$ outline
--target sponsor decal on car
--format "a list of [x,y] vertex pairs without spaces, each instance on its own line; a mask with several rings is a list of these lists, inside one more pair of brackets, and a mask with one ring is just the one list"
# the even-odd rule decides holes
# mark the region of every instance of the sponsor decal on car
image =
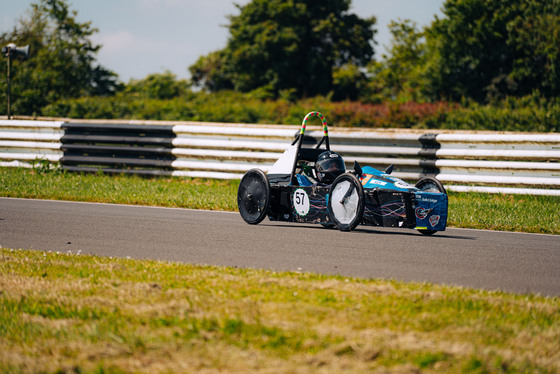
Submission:
[[404,189],[408,189],[413,187],[409,184],[405,182],[399,181],[398,181],[394,183],[396,187]]
[[365,186],[369,185],[370,187],[371,185],[386,186],[387,184],[387,182],[382,181],[375,179],[370,179],[363,185]]
[[421,220],[426,218],[428,215],[432,210],[433,209],[427,209],[423,207],[417,207],[415,211],[415,214],[417,218]]
[[416,194],[415,196],[417,200],[418,200],[424,203],[432,203],[436,204],[440,202],[437,199],[429,198],[419,194]]
[[440,215],[434,215],[430,217],[429,220],[431,226],[434,227],[439,223],[440,219]]

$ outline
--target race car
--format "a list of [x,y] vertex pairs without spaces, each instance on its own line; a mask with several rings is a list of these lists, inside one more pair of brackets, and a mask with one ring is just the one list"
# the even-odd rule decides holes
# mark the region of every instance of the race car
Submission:
[[[436,178],[424,177],[413,186],[400,179],[390,175],[394,166],[389,166],[384,172],[369,166],[362,167],[354,160],[354,170],[347,171],[342,156],[330,149],[327,122],[322,113],[313,111],[307,114],[303,120],[301,129],[297,137],[267,173],[259,169],[251,169],[242,177],[238,190],[237,199],[239,211],[243,220],[250,224],[258,224],[267,216],[272,221],[279,221],[322,224],[325,228],[335,227],[342,231],[351,231],[360,224],[368,226],[397,227],[415,229],[427,236],[446,229],[448,210],[448,198],[445,188]],[[315,147],[303,147],[305,131],[309,120],[317,116],[322,122],[324,136]]]

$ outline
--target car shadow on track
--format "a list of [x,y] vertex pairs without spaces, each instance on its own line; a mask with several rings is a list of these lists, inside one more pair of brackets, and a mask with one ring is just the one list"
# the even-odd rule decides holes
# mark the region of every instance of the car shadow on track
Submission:
[[[424,235],[420,233],[415,231],[414,229],[409,229],[412,230],[408,232],[394,231],[381,231],[373,229],[359,229],[359,228],[353,231],[361,231],[365,233],[371,234],[382,235],[395,235],[412,236],[420,238],[424,238],[433,240],[448,239],[474,240],[477,238],[466,236],[461,236],[446,234],[443,232],[439,232],[433,235]],[[405,228],[401,230],[406,230]]]
[[[466,236],[462,236],[447,234],[444,232],[439,232],[430,236],[423,235],[415,230],[414,229],[398,228],[384,228],[381,230],[374,227],[362,226],[361,225],[350,233],[372,234],[379,235],[388,235],[411,236],[435,240],[446,239],[476,240],[476,237]],[[261,223],[262,226],[279,227],[320,230],[331,231],[340,231],[335,228],[324,227],[317,224],[300,224],[273,222],[269,222],[265,223]],[[347,234],[347,232],[341,232],[341,235]]]

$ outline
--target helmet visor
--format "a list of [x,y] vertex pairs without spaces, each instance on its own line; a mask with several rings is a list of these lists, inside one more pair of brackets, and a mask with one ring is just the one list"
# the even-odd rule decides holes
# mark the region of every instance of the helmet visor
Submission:
[[322,160],[317,163],[316,167],[318,172],[319,172],[328,173],[326,172],[332,173],[343,172],[345,171],[345,167],[344,162],[341,157],[337,157],[335,158],[331,158]]

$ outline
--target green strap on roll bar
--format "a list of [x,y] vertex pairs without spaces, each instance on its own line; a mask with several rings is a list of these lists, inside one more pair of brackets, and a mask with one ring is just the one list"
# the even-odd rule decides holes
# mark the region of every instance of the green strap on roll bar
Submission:
[[303,137],[305,133],[308,121],[313,117],[317,117],[321,120],[323,127],[324,136],[319,143],[316,148],[319,148],[325,141],[326,149],[330,151],[330,147],[328,135],[328,128],[327,121],[324,115],[317,111],[312,111],[307,114],[304,118],[302,122],[302,126],[299,134],[292,144],[292,145],[299,141],[298,149],[301,148],[301,144],[303,140]]
[[298,156],[300,152],[303,142],[303,140],[307,125],[307,123],[310,119],[314,117],[318,117],[321,121],[323,126],[324,136],[315,148],[318,149],[325,141],[326,150],[330,150],[330,146],[329,142],[327,122],[325,116],[321,113],[317,111],[312,111],[307,114],[304,118],[302,122],[302,126],[299,134],[292,144],[293,146],[297,141],[297,149],[294,161],[290,180],[292,185],[296,183],[295,171],[296,169]]
[[316,111],[312,111],[305,116],[302,123],[302,127],[299,134],[303,135],[304,134],[306,129],[307,123],[311,118],[315,116],[319,118],[321,121],[323,126],[324,136],[328,138],[328,128],[326,119],[322,113]]

